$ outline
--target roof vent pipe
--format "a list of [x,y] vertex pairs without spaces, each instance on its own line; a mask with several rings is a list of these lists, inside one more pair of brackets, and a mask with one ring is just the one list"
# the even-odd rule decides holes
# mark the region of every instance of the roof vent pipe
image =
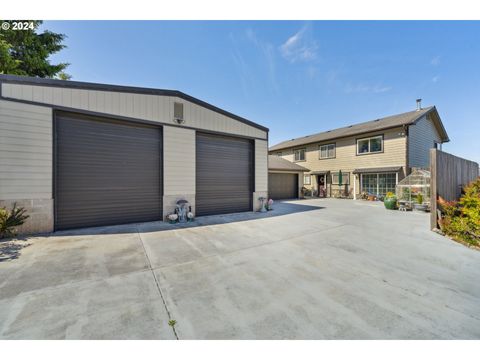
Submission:
[[422,99],[416,99],[417,109],[417,111],[420,111],[422,109],[421,104]]

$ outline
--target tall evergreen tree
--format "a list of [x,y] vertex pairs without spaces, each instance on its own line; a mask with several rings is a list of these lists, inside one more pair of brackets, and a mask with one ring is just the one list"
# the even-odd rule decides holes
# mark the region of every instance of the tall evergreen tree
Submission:
[[0,20],[0,24],[7,23],[11,24],[7,30],[2,26],[0,32],[0,73],[7,74],[21,75],[45,78],[53,78],[70,79],[70,76],[63,71],[68,67],[69,63],[64,63],[52,64],[49,59],[50,55],[55,54],[67,46],[62,43],[66,36],[46,30],[40,33],[38,32],[38,28],[42,23],[42,21],[26,20],[19,20],[14,22],[26,22],[33,25],[26,29],[18,30],[13,30],[13,25],[14,21],[4,20]]

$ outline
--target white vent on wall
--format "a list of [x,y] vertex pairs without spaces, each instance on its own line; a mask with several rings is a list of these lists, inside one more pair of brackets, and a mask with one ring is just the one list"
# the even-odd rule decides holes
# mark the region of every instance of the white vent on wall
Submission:
[[174,102],[174,122],[179,123],[177,124],[182,124],[185,122],[184,117],[184,110],[183,103]]

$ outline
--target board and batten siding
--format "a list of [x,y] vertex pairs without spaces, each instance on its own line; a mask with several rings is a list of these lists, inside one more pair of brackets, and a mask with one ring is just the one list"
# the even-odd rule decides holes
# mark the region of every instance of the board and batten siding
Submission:
[[429,116],[424,116],[414,124],[409,126],[409,142],[408,146],[409,166],[412,167],[429,168],[430,164],[430,149],[434,148],[434,142],[440,143],[442,140],[433,122]]
[[26,84],[2,83],[2,97],[58,106],[74,109],[79,109],[104,114],[114,115],[151,121],[167,124],[173,124],[173,103],[178,102],[184,104],[184,110],[185,126],[205,130],[262,139],[267,139],[267,132],[199,105],[177,97],[95,90],[77,89],[63,87],[45,86]]
[[0,200],[21,199],[52,199],[52,110],[47,107],[36,106],[0,100]]

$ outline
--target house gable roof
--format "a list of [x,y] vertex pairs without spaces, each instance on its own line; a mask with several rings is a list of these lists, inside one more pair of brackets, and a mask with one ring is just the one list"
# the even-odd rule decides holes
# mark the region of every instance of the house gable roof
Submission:
[[412,125],[426,115],[430,116],[441,136],[443,142],[448,142],[449,138],[439,116],[435,106],[431,106],[423,109],[408,112],[377,119],[328,131],[289,140],[280,143],[270,147],[269,151],[274,151],[314,143],[327,141],[335,139],[388,129],[406,125]]

